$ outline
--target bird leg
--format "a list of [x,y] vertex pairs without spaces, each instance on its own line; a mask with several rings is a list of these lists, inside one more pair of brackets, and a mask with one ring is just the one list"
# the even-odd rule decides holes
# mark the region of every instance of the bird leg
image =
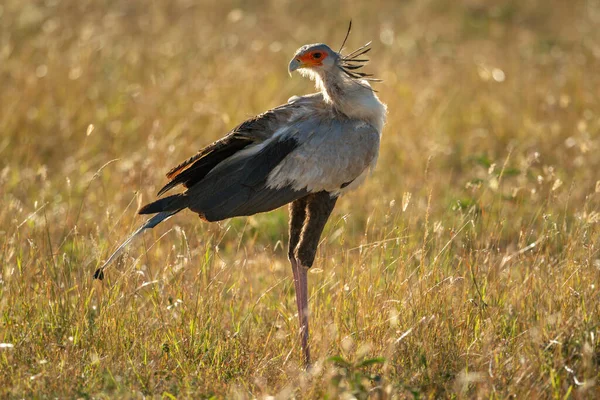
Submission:
[[304,278],[301,279],[300,266],[294,252],[299,243],[304,222],[306,215],[307,196],[291,203],[290,208],[289,236],[288,255],[291,265],[293,274],[300,327],[300,335],[303,352],[304,363],[307,368],[310,364],[310,353],[308,345],[308,326],[307,303],[307,281],[306,272],[304,272]]
[[306,207],[309,196],[307,196],[290,203],[289,212],[290,210],[289,232],[288,255],[289,260],[291,261],[296,258],[294,252],[300,240],[302,229],[306,216]]
[[310,355],[310,350],[308,342],[309,335],[308,314],[308,299],[307,276],[308,268],[303,267],[295,258],[290,260],[292,266],[296,296],[296,300],[298,311],[298,315],[300,326],[300,338],[303,355],[303,359],[306,369],[309,369],[311,364]]
[[337,197],[331,197],[330,193],[323,191],[307,196],[306,214],[299,242],[294,251],[295,258],[299,261],[301,265],[308,269],[313,265],[320,238],[326,223],[337,201]]
[[293,271],[300,328],[300,335],[305,367],[310,368],[310,350],[308,342],[309,335],[307,274],[308,270],[313,264],[320,237],[327,221],[337,201],[337,197],[333,198],[326,192],[321,192],[307,196],[291,204],[290,211],[290,241],[289,256]]

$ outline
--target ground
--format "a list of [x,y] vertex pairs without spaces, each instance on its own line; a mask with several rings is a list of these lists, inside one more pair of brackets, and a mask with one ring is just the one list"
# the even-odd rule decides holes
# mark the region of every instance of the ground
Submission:
[[[231,1],[3,0],[0,13],[0,398],[268,398],[419,398],[593,398],[599,392],[600,256],[600,4],[597,0],[505,1],[452,0],[341,2]],[[92,279],[93,271],[143,219],[135,211],[154,198],[170,168],[248,117],[314,89],[308,80],[286,75],[289,59],[302,44],[324,42],[338,48],[351,18],[353,25],[347,52],[373,39],[369,70],[384,81],[374,86],[389,109],[378,166],[364,186],[340,200],[326,228],[309,281],[312,346],[316,364],[309,373],[302,372],[292,276],[286,257],[287,209],[210,225],[185,211],[145,235],[99,282]]]

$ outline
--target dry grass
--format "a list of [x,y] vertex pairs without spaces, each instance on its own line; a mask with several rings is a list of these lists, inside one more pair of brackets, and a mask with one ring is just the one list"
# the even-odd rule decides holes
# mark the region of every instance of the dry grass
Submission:
[[[305,2],[275,1],[251,5],[237,2],[77,0],[2,1],[0,11],[0,343],[0,398],[97,397],[263,398],[268,395],[303,398],[371,397],[590,398],[599,393],[600,195],[600,3],[596,1],[375,1],[307,6]],[[374,38],[372,71],[385,80],[377,89],[390,111],[377,172],[361,189],[341,199],[328,226],[310,282],[313,350],[318,362],[311,375],[300,372],[293,285],[285,256],[287,210],[210,225],[185,212],[146,235],[101,284],[90,279],[96,266],[140,221],[135,208],[153,198],[168,168],[249,116],[311,90],[308,81],[286,75],[287,58],[302,44],[320,41],[339,45],[350,17],[356,27],[349,41],[351,48]],[[363,367],[327,360],[334,355],[356,363],[365,358],[384,357],[386,362]]]

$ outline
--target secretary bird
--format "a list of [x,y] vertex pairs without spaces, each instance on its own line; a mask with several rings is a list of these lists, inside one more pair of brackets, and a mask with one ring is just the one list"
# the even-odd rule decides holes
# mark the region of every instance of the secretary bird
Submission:
[[310,367],[307,276],[308,269],[313,265],[320,236],[339,196],[361,184],[377,160],[382,129],[385,122],[386,107],[378,98],[368,81],[375,80],[365,73],[357,72],[368,60],[359,57],[370,51],[370,42],[344,57],[341,52],[350,31],[350,26],[340,50],[336,52],[324,44],[306,45],[297,50],[288,66],[289,74],[296,70],[315,81],[318,93],[293,97],[286,103],[242,123],[221,139],[209,145],[167,173],[169,182],[158,192],[159,196],[179,185],[186,187],[185,192],[164,197],[142,207],[138,214],[155,214],[123,243],[95,273],[94,278],[103,279],[105,269],[133,239],[147,229],[152,228],[186,208],[196,213],[205,221],[211,222],[270,211],[289,203],[290,216],[288,256],[292,267],[300,327],[299,332],[305,367]]

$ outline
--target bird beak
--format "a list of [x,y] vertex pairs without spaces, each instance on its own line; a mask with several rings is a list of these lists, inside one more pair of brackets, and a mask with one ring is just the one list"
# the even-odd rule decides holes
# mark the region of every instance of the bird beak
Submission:
[[288,72],[291,77],[292,73],[292,72],[302,67],[302,65],[299,59],[297,58],[295,58],[291,60],[288,67]]

